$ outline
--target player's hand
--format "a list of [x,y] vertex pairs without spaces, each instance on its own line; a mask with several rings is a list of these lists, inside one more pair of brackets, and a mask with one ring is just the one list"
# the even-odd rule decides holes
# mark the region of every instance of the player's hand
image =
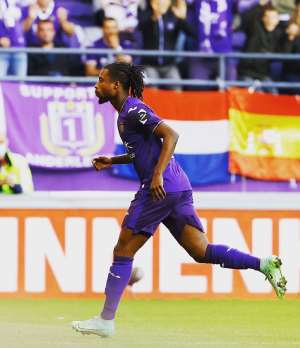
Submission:
[[187,13],[187,8],[186,1],[184,0],[177,0],[173,6],[171,8],[173,13],[177,18],[182,19],[186,19]]
[[122,54],[124,55],[118,55],[116,56],[116,60],[117,62],[132,63],[132,57],[130,55],[126,55]]
[[289,24],[289,25],[286,30],[286,34],[287,34],[289,40],[292,41],[298,36],[300,28],[299,27],[296,23],[293,23]]
[[0,40],[0,46],[4,48],[9,48],[11,46],[11,42],[9,38],[7,37],[1,37]]
[[150,190],[153,200],[161,200],[165,198],[166,197],[166,193],[163,186],[163,178],[162,174],[154,174],[152,180],[150,187]]
[[56,15],[57,13],[57,17],[60,23],[65,22],[67,21],[68,17],[68,12],[65,8],[61,7],[60,6],[57,10]]
[[37,18],[39,10],[39,8],[37,4],[34,4],[29,7],[28,16],[33,20],[35,20]]
[[102,170],[103,169],[108,168],[112,166],[112,162],[111,158],[103,156],[101,156],[92,160],[93,167],[98,171]]

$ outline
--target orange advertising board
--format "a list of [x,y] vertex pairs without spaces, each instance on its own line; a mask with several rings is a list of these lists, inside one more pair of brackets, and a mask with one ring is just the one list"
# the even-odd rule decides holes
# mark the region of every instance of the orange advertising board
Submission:
[[[103,294],[113,247],[117,240],[121,222],[126,211],[122,209],[24,209],[14,208],[0,210],[0,297],[67,297],[71,296],[97,298]],[[262,274],[251,270],[242,271],[226,269],[220,267],[195,263],[177,243],[162,225],[152,240],[151,238],[135,257],[135,264],[142,268],[145,274],[143,279],[132,287],[132,292],[135,296],[148,297],[236,297],[275,296]],[[199,214],[207,231],[208,238],[212,243],[226,244],[262,257],[275,253],[283,259],[284,264],[283,268],[288,280],[288,295],[293,296],[300,296],[300,211],[220,209],[200,209]]]

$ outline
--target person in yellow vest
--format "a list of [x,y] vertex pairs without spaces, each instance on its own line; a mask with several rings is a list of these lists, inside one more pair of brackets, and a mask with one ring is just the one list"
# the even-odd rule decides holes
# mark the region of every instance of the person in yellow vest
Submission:
[[7,145],[7,141],[6,137],[2,134],[0,134],[0,193],[11,194],[28,193],[33,191],[33,184],[32,177],[30,169],[26,160],[22,155],[10,152]]

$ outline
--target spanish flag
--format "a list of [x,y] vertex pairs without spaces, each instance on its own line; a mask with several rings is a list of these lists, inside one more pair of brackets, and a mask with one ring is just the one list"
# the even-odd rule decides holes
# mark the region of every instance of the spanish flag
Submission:
[[297,96],[285,96],[260,93],[250,93],[244,89],[233,89],[229,91],[229,115],[231,131],[230,142],[229,167],[230,173],[239,174],[253,178],[267,180],[281,180],[300,179],[300,98]]

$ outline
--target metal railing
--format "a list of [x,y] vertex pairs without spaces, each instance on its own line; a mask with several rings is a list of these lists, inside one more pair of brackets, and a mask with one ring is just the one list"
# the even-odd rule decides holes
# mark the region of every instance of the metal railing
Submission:
[[[80,55],[95,54],[104,55],[111,57],[117,54],[127,54],[132,56],[145,57],[155,57],[196,58],[217,59],[219,70],[218,78],[214,80],[190,79],[162,79],[146,78],[146,85],[166,86],[173,85],[201,87],[215,87],[221,89],[225,89],[229,87],[253,87],[254,89],[258,87],[265,88],[300,88],[300,82],[274,81],[258,81],[226,80],[227,66],[226,62],[230,59],[235,59],[239,60],[246,59],[259,59],[275,61],[300,60],[300,54],[266,53],[241,53],[235,52],[222,54],[197,52],[193,51],[175,51],[139,50],[125,49],[121,51],[110,49],[59,48],[50,49],[32,48],[1,48],[0,53],[18,53],[57,54]],[[24,77],[12,76],[0,76],[0,81],[44,82],[69,83],[95,83],[98,77],[68,76],[28,76]]]

